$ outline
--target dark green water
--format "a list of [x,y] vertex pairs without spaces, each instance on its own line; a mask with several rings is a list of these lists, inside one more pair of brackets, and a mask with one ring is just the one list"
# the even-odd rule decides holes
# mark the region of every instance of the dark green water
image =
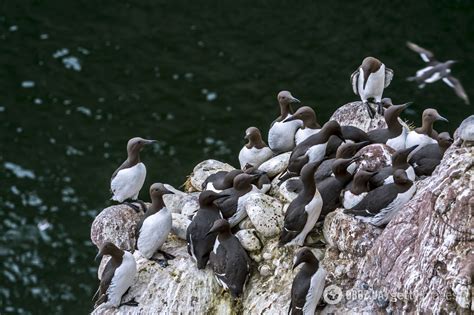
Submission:
[[[349,83],[349,76],[366,55],[374,55],[395,71],[395,78],[385,94],[397,102],[416,101],[404,118],[420,123],[419,114],[425,107],[435,107],[452,123],[436,125],[437,129],[452,132],[464,117],[473,113],[473,106],[464,105],[449,87],[440,82],[419,90],[404,79],[423,65],[419,57],[404,47],[405,40],[411,40],[434,51],[440,60],[455,59],[462,61],[454,67],[454,72],[474,101],[474,83],[470,77],[474,70],[474,6],[472,1],[392,2],[390,8],[373,1],[346,2],[282,1],[143,1],[132,3],[113,1],[0,1],[0,314],[82,314],[91,310],[91,297],[97,285],[94,257],[96,250],[89,240],[90,225],[96,214],[109,203],[109,180],[112,173],[125,157],[125,143],[132,135],[158,139],[160,144],[143,152],[142,158],[149,169],[145,187],[158,180],[180,186],[196,163],[210,157],[236,164],[244,129],[253,124],[266,132],[268,124],[277,116],[276,93],[282,89],[288,89],[305,104],[315,107],[320,122],[324,122],[338,106],[356,99]],[[140,198],[149,199],[144,187]]]

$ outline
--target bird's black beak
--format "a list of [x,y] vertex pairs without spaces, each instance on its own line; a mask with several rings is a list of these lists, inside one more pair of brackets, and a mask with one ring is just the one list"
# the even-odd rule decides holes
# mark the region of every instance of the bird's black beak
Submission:
[[343,137],[342,133],[340,133],[336,135],[337,137],[345,143],[346,143],[346,139]]
[[292,116],[287,118],[282,121],[282,122],[286,122],[293,121],[298,119],[300,118],[298,118],[294,115]]
[[298,101],[298,99],[293,97],[290,101],[291,104],[297,104],[301,103],[299,99]]
[[352,163],[358,161],[362,159],[362,156],[354,156],[356,157],[351,158],[350,163]]
[[409,154],[410,153],[418,147],[420,145],[415,145],[407,149],[407,153]]
[[148,145],[158,142],[157,140],[145,140],[144,144],[147,145]]
[[100,251],[95,257],[95,258],[94,260],[98,263],[100,263],[102,259],[103,255]]
[[206,234],[207,237],[209,235],[216,232],[214,225]]
[[299,265],[303,262],[301,258],[298,256],[297,257],[293,265],[292,270],[293,270]]
[[403,109],[405,109],[413,104],[413,102],[408,102],[402,105],[403,107]]
[[437,115],[436,120],[440,121],[449,122],[448,119],[447,119],[444,117],[438,114],[438,117]]
[[248,134],[247,133],[244,137],[245,140],[248,140],[250,135]]

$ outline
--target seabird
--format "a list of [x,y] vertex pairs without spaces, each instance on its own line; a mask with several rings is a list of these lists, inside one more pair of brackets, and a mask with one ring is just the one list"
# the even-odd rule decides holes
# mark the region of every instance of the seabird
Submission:
[[404,149],[396,151],[391,157],[391,165],[384,167],[377,171],[377,173],[371,177],[370,182],[370,186],[373,188],[381,186],[386,184],[393,183],[393,174],[397,169],[401,169],[406,171],[407,176],[410,180],[414,181],[416,176],[415,172],[412,166],[408,162],[408,157],[419,145],[415,145]]
[[462,141],[462,146],[469,146],[473,144],[474,140],[474,115],[471,115],[462,121],[460,125],[457,130],[457,131],[460,141]]
[[187,248],[189,255],[195,260],[198,269],[204,269],[209,259],[209,256],[213,248],[217,234],[215,233],[208,233],[215,221],[222,218],[222,215],[219,210],[214,201],[220,198],[227,197],[227,195],[217,193],[213,191],[202,191],[199,196],[199,204],[200,208],[197,212],[192,221],[188,227],[186,232]]
[[136,262],[132,254],[126,251],[120,249],[110,242],[105,242],[101,247],[96,257],[96,260],[100,260],[103,255],[110,255],[111,257],[107,263],[102,274],[99,287],[92,299],[96,301],[94,309],[105,302],[104,307],[119,307],[122,305],[136,306],[139,304],[133,300],[125,303],[121,303],[122,297],[131,286],[133,285],[137,271]]
[[321,161],[317,161],[306,164],[302,169],[300,178],[303,184],[303,189],[293,201],[289,205],[286,211],[284,219],[284,226],[281,232],[279,242],[279,246],[288,245],[294,245],[303,246],[305,240],[308,234],[315,225],[320,215],[323,203],[322,198],[314,180],[314,173]]
[[390,106],[384,112],[384,118],[388,128],[376,129],[368,132],[368,136],[373,143],[381,143],[386,144],[391,147],[395,150],[400,150],[405,148],[405,144],[408,131],[400,124],[399,120],[399,116],[402,111],[412,104],[411,102],[400,105],[393,105],[390,98],[382,98],[382,104],[389,104]]
[[291,151],[295,145],[295,134],[297,130],[303,123],[299,120],[285,122],[284,120],[292,115],[293,111],[290,105],[300,103],[300,101],[292,96],[290,92],[286,91],[281,91],[277,96],[281,112],[280,116],[272,123],[268,135],[268,143],[271,150],[276,154]]
[[379,114],[383,114],[383,108],[381,102],[383,90],[389,86],[393,77],[393,70],[385,67],[385,65],[379,60],[373,57],[366,57],[359,68],[352,73],[350,80],[355,94],[360,96],[362,101],[367,107],[368,112],[371,119],[375,117],[375,110],[370,106],[369,101],[374,101],[377,106],[377,111]]
[[221,198],[215,201],[216,205],[222,213],[224,218],[228,220],[230,225],[233,227],[243,220],[247,215],[246,211],[242,205],[243,199],[246,195],[252,192],[259,192],[258,188],[251,183],[256,179],[262,175],[258,174],[252,175],[245,173],[236,176],[233,181],[233,187],[222,191],[221,193],[228,196],[224,198]]
[[237,238],[230,232],[230,225],[225,219],[219,219],[214,222],[213,227],[209,230],[209,234],[214,233],[218,233],[213,249],[210,255],[210,263],[217,281],[224,289],[229,290],[233,298],[239,298],[242,294],[246,283],[249,277],[251,261],[247,253]]
[[316,115],[314,111],[311,107],[307,106],[303,106],[298,109],[292,116],[285,119],[285,122],[297,120],[302,120],[302,125],[297,131],[295,135],[295,144],[297,145],[304,141],[310,136],[320,131],[321,127],[317,122]]
[[147,209],[143,201],[137,200],[140,190],[144,183],[146,175],[146,167],[140,160],[140,151],[145,146],[156,142],[156,140],[149,140],[138,137],[136,137],[129,140],[127,144],[127,158],[118,169],[116,169],[111,178],[110,188],[113,195],[111,199],[121,203],[125,203],[131,207],[136,211],[139,212],[139,208],[135,205],[127,201],[135,201],[139,202],[144,212]]
[[459,80],[451,75],[451,66],[458,61],[453,60],[449,60],[445,62],[440,62],[434,58],[434,53],[411,42],[407,42],[407,46],[412,50],[420,55],[423,61],[429,65],[424,68],[417,71],[415,76],[406,78],[409,81],[415,81],[418,85],[419,88],[423,88],[426,84],[435,82],[441,79],[450,87],[455,91],[456,95],[462,99],[467,104],[469,104],[469,99]]
[[433,128],[433,123],[436,121],[443,121],[448,122],[448,120],[439,114],[436,109],[428,108],[423,111],[422,118],[422,126],[414,130],[409,132],[407,136],[405,145],[407,148],[415,145],[419,145],[418,149],[421,149],[424,145],[432,143],[437,143],[438,134]]
[[306,314],[314,314],[317,306],[322,295],[325,284],[325,280],[327,273],[325,269],[319,266],[319,262],[311,251],[311,250],[304,248],[297,253],[293,267],[293,270],[302,263],[302,267],[298,272],[295,277],[292,284],[289,314],[293,315]]
[[340,125],[335,121],[329,121],[321,128],[320,132],[311,136],[298,145],[291,153],[287,169],[287,174],[281,178],[282,181],[288,178],[296,176],[299,174],[302,168],[306,163],[317,162],[321,162],[325,156],[329,138],[334,135],[344,141],[345,140],[342,134]]
[[353,208],[344,210],[344,213],[354,215],[359,219],[370,224],[381,227],[389,223],[390,221],[395,215],[412,197],[416,191],[416,187],[410,179],[408,179],[406,172],[401,169],[397,169],[394,173],[394,183],[383,185],[371,191],[355,206]]
[[236,169],[231,171],[219,171],[215,173],[208,176],[202,185],[202,190],[211,190],[217,192],[233,187],[233,181],[236,176],[243,173],[243,171]]
[[266,144],[263,140],[259,129],[255,127],[249,127],[246,131],[244,139],[248,140],[248,142],[241,150],[238,157],[240,163],[241,169],[245,168],[247,164],[257,168],[263,163],[273,157],[273,152]]
[[353,180],[350,184],[348,189],[344,191],[342,204],[345,209],[350,209],[360,202],[367,194],[370,190],[369,183],[370,178],[375,174],[375,172],[367,170],[362,169],[357,172],[354,176]]
[[[366,132],[357,127],[348,125],[346,126],[341,126],[341,132],[344,139],[348,142],[353,142],[357,143],[367,141],[371,142]],[[341,139],[335,136],[330,136],[326,150],[326,158],[334,158],[338,149],[343,143]]]
[[164,194],[174,194],[166,188],[164,184],[156,183],[150,186],[150,190],[151,206],[147,210],[144,217],[138,222],[136,230],[136,248],[145,258],[156,261],[165,266],[167,265],[167,261],[156,260],[152,258],[156,251],[161,253],[166,260],[170,259],[174,259],[174,256],[159,250],[166,240],[172,228],[172,218],[171,213],[164,204],[163,197]]
[[437,165],[439,165],[447,148],[453,143],[453,139],[451,137],[448,132],[441,132],[438,137],[438,144],[430,144],[426,145],[416,152],[410,157],[409,162],[412,165],[417,176],[430,176],[433,172]]

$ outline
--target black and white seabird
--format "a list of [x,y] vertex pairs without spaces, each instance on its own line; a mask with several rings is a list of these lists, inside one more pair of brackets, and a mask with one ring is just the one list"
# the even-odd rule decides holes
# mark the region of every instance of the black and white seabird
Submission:
[[419,146],[417,145],[404,149],[394,152],[391,158],[391,165],[384,167],[377,171],[377,173],[370,178],[370,186],[373,188],[381,186],[386,184],[393,183],[393,174],[397,169],[401,169],[405,171],[409,180],[415,181],[416,176],[415,172],[413,168],[408,162],[408,156]]
[[302,263],[303,265],[294,278],[291,291],[291,299],[289,311],[291,315],[315,314],[315,311],[323,292],[325,284],[325,280],[327,273],[323,267],[319,266],[319,262],[312,252],[308,248],[304,248],[297,253],[293,267],[293,270]]
[[394,173],[394,183],[383,185],[371,191],[355,206],[353,208],[344,210],[344,213],[354,215],[360,220],[376,226],[383,226],[389,223],[390,221],[395,215],[412,197],[416,190],[416,186],[407,176],[405,171],[401,169],[397,169]]
[[375,110],[370,106],[369,101],[373,101],[377,106],[377,111],[379,114],[383,114],[383,108],[381,102],[384,89],[388,87],[393,77],[393,70],[385,67],[385,65],[379,60],[373,57],[366,57],[359,68],[352,73],[350,80],[355,94],[360,96],[362,101],[367,107],[370,118],[375,117]]
[[300,178],[303,184],[303,189],[293,201],[289,205],[286,211],[284,219],[284,225],[280,235],[279,242],[280,246],[287,245],[294,245],[303,246],[305,240],[308,234],[315,225],[320,215],[323,203],[322,198],[314,180],[314,173],[321,161],[307,163],[302,169]]
[[317,122],[316,115],[314,111],[311,107],[307,106],[303,106],[298,109],[292,116],[285,119],[285,122],[296,120],[302,120],[302,125],[297,131],[295,135],[295,144],[297,145],[304,141],[310,136],[320,131],[321,127]]
[[405,145],[407,148],[415,145],[419,145],[418,149],[421,149],[424,145],[432,143],[437,143],[438,133],[433,128],[433,123],[436,121],[443,121],[448,122],[448,120],[439,114],[436,109],[428,108],[423,111],[422,118],[422,126],[414,130],[409,132],[407,136]]
[[189,225],[186,232],[187,247],[189,255],[195,260],[198,269],[204,269],[209,259],[209,256],[214,246],[217,234],[213,233],[208,233],[215,221],[222,218],[222,215],[219,210],[214,201],[220,198],[226,197],[227,195],[214,192],[214,191],[202,191],[199,196],[199,204],[200,208],[194,216],[192,221]]
[[395,150],[400,150],[405,148],[405,144],[408,130],[401,125],[398,119],[401,112],[407,108],[411,104],[411,102],[400,105],[393,105],[390,98],[384,98],[381,103],[390,105],[384,112],[384,118],[388,128],[375,129],[367,133],[372,143],[379,143],[386,144],[391,147]]
[[273,152],[266,144],[263,140],[259,129],[255,127],[249,127],[245,133],[245,138],[248,142],[241,150],[238,157],[240,163],[241,169],[244,169],[248,164],[256,168],[257,168],[263,163],[273,157]]
[[438,144],[430,144],[426,145],[412,155],[409,159],[409,163],[412,165],[417,176],[431,176],[437,165],[439,165],[442,159],[445,152],[453,142],[453,140],[448,132],[443,132],[438,135]]
[[286,91],[281,91],[277,96],[281,112],[280,116],[272,123],[268,135],[268,143],[271,150],[276,154],[291,151],[295,145],[295,133],[302,124],[301,120],[287,121],[283,121],[292,115],[293,111],[290,105],[300,103],[300,101],[292,96],[290,92]]
[[218,233],[213,249],[210,255],[210,263],[214,272],[214,274],[218,282],[224,289],[229,290],[233,298],[237,298],[241,297],[247,281],[249,277],[251,261],[247,253],[237,238],[230,232],[230,224],[224,219],[220,219],[215,221],[208,233]]
[[[144,211],[146,207],[143,202],[137,200],[140,191],[144,183],[146,176],[146,167],[140,160],[140,151],[145,146],[156,142],[156,140],[149,140],[138,137],[136,137],[129,140],[127,144],[127,158],[118,169],[116,169],[112,176],[110,186],[113,195],[111,199],[122,203],[128,201],[139,201]],[[127,202],[128,205],[138,212],[139,208],[135,205]]]
[[131,286],[133,285],[137,271],[136,263],[135,259],[131,253],[120,249],[110,242],[106,242],[101,247],[95,259],[98,260],[104,255],[110,255],[111,259],[107,263],[102,274],[99,287],[93,298],[95,301],[95,308],[102,304],[106,307],[118,307],[122,305],[127,305],[134,306],[139,305],[133,300],[125,303],[121,303],[122,297]]
[[306,163],[319,162],[323,160],[325,156],[329,138],[333,135],[339,138],[343,141],[345,140],[342,134],[340,125],[335,121],[329,121],[323,126],[319,132],[309,137],[297,146],[295,148],[291,153],[287,169],[287,174],[281,178],[288,178],[292,176],[297,176],[300,172],[302,168]]
[[423,88],[426,84],[435,82],[441,79],[450,87],[453,88],[457,96],[461,98],[466,104],[469,104],[469,99],[459,80],[451,75],[451,66],[457,61],[451,60],[444,62],[440,62],[434,58],[434,53],[411,42],[407,42],[407,45],[410,49],[419,54],[423,61],[424,61],[429,65],[424,68],[416,72],[415,76],[407,78],[408,81],[415,81],[418,85],[419,88]]
[[343,197],[342,204],[345,209],[350,209],[359,203],[367,194],[370,190],[369,179],[376,173],[371,171],[362,169],[357,172],[354,176],[352,182],[348,185],[348,189],[343,192]]
[[222,191],[221,193],[229,196],[215,200],[216,205],[222,213],[224,218],[228,220],[230,225],[233,227],[243,220],[247,215],[246,211],[242,205],[244,198],[247,194],[255,192],[259,192],[258,188],[251,183],[256,179],[262,175],[258,174],[252,175],[245,173],[235,176],[233,183],[233,187]]
[[[170,210],[168,210],[163,201],[163,195],[168,194],[174,194],[166,188],[164,184],[160,183],[154,183],[150,188],[151,205],[147,210],[144,217],[138,222],[136,230],[136,249],[140,252],[142,256],[148,259],[152,259],[153,255],[158,251],[167,259],[173,259],[173,256],[162,251],[160,249],[166,240],[172,228],[172,218]],[[161,263],[167,263],[160,260],[156,260]]]
[[217,192],[233,187],[233,181],[236,176],[243,173],[243,171],[236,169],[231,171],[219,171],[215,173],[208,176],[202,185],[202,190],[211,190]]

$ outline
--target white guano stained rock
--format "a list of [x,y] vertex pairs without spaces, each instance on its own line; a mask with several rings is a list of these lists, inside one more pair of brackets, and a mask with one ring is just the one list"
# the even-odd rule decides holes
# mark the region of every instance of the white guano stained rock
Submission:
[[272,178],[277,175],[284,171],[287,168],[291,152],[287,152],[278,155],[265,162],[258,167],[258,170],[265,172],[266,172],[269,177]]
[[337,121],[341,125],[346,125],[353,126],[357,127],[366,132],[376,129],[385,128],[387,127],[383,115],[376,114],[375,119],[370,119],[366,106],[360,101],[356,101],[344,105],[338,108],[333,114],[330,119]]
[[191,220],[185,215],[177,213],[172,213],[172,226],[171,233],[175,235],[179,238],[183,240],[186,240],[186,232],[188,227],[191,222]]
[[239,240],[241,244],[244,249],[250,252],[257,251],[261,249],[262,245],[259,239],[256,234],[256,230],[254,229],[245,229],[237,232],[235,235]]
[[256,229],[261,236],[268,238],[274,237],[280,233],[283,222],[282,203],[276,199],[270,196],[258,193],[252,193],[246,200],[244,206],[248,216]]

